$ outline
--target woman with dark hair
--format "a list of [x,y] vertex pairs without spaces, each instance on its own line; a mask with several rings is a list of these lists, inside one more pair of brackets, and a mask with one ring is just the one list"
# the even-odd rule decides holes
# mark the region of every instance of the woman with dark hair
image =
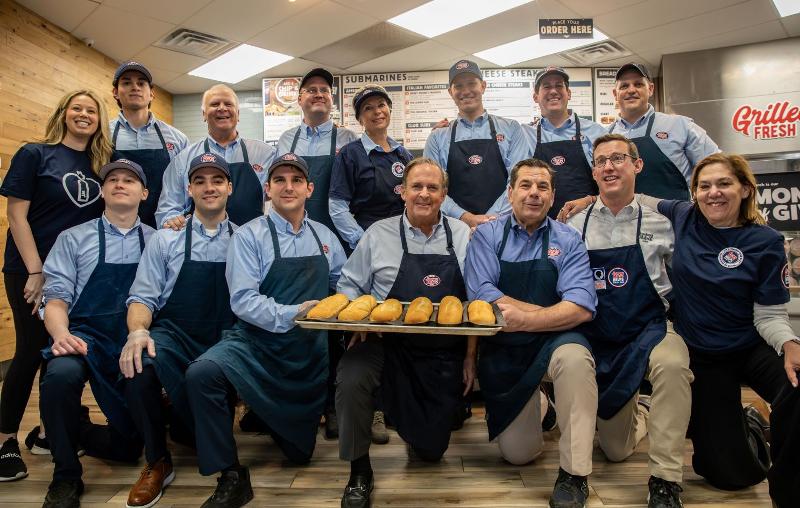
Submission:
[[[3,383],[0,406],[0,482],[27,477],[27,469],[20,455],[16,435],[29,398],[36,372],[42,362],[41,349],[48,345],[48,335],[43,324],[36,314],[41,302],[43,282],[42,266],[59,233],[66,229],[100,216],[103,210],[98,170],[113,157],[105,106],[97,94],[89,90],[78,90],[65,94],[48,121],[44,138],[41,142],[24,144],[15,154],[8,172],[0,187],[0,195],[8,197],[7,214],[9,225],[3,268],[6,293],[12,312],[16,335],[16,350]],[[25,441],[34,453],[49,454],[41,427],[36,427]]]

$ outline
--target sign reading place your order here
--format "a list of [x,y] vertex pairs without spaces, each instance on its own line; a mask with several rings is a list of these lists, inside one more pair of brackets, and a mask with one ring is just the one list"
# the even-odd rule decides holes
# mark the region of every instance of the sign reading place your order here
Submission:
[[593,36],[593,18],[560,18],[554,19],[539,19],[539,35],[540,39],[591,39]]

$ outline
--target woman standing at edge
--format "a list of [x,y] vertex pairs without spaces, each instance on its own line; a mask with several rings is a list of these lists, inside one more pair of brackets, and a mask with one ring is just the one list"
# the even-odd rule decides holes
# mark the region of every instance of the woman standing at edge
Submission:
[[[31,391],[36,372],[42,362],[41,349],[48,345],[48,335],[43,324],[36,314],[41,303],[43,282],[42,265],[59,232],[100,216],[103,210],[98,172],[101,167],[110,161],[113,152],[108,130],[108,119],[105,106],[97,94],[89,90],[78,90],[66,94],[60,101],[47,123],[44,139],[38,143],[27,143],[18,150],[0,187],[0,195],[8,197],[7,214],[9,225],[3,268],[6,293],[12,312],[16,334],[16,350],[3,383],[0,398],[0,481],[18,480],[27,476],[27,469],[21,457],[16,437]],[[36,453],[45,454],[49,451],[42,427],[35,427],[26,440],[26,445]]]

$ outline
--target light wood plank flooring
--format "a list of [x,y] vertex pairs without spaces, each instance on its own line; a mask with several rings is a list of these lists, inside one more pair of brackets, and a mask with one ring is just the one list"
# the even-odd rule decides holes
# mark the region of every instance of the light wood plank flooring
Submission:
[[[446,507],[477,508],[546,507],[558,471],[557,431],[546,434],[546,447],[543,456],[533,464],[521,467],[503,462],[495,445],[488,443],[483,407],[477,407],[463,429],[452,435],[450,446],[441,464],[430,464],[408,459],[404,442],[392,431],[389,445],[371,447],[371,456],[377,480],[372,502],[375,508]],[[325,441],[320,428],[314,457],[308,467],[289,466],[269,437],[241,433],[236,425],[241,463],[250,467],[255,497],[248,507],[282,507],[335,508],[340,506],[340,496],[349,476],[349,465],[338,460],[337,441]],[[647,507],[647,439],[643,439],[633,456],[623,463],[609,463],[596,447],[594,457],[594,471],[590,479],[590,507]],[[138,477],[140,467],[108,463],[84,456],[84,481],[87,487],[81,505],[86,508],[124,506],[130,486]],[[691,442],[687,441],[683,500],[686,508],[767,508],[771,506],[766,483],[737,492],[720,491],[706,484],[691,469]],[[211,493],[216,483],[214,477],[201,477],[190,449],[171,443],[177,477],[158,504],[159,508],[198,507]],[[0,484],[0,505],[4,508],[40,507],[53,471],[49,456],[33,456],[23,449],[23,457],[29,467],[29,477],[21,481]],[[21,440],[38,421],[38,393],[35,389],[22,425]],[[92,421],[100,422],[104,420],[88,389],[83,399],[90,408]],[[754,395],[746,389],[745,401],[753,400]]]

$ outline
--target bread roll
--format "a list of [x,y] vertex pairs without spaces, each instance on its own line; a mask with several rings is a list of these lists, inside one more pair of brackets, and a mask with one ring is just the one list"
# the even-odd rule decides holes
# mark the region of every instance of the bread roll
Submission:
[[338,320],[343,321],[359,321],[364,319],[369,316],[370,312],[377,304],[376,299],[371,295],[363,295],[354,300],[338,314]]
[[322,300],[308,312],[306,317],[309,319],[329,319],[335,316],[348,305],[349,301],[348,296],[338,293],[337,294],[327,297]]
[[437,319],[437,323],[443,325],[457,325],[462,323],[463,317],[463,305],[459,298],[452,296],[446,296],[440,301]]
[[468,318],[471,323],[481,325],[492,325],[496,323],[494,311],[489,303],[481,300],[475,300],[470,303],[468,307]]
[[404,320],[404,324],[418,324],[426,322],[429,320],[433,311],[433,305],[430,299],[426,297],[417,297],[409,305]]
[[397,320],[402,313],[402,305],[400,301],[396,299],[388,299],[376,307],[375,307],[370,316],[370,321],[377,322],[387,322]]

